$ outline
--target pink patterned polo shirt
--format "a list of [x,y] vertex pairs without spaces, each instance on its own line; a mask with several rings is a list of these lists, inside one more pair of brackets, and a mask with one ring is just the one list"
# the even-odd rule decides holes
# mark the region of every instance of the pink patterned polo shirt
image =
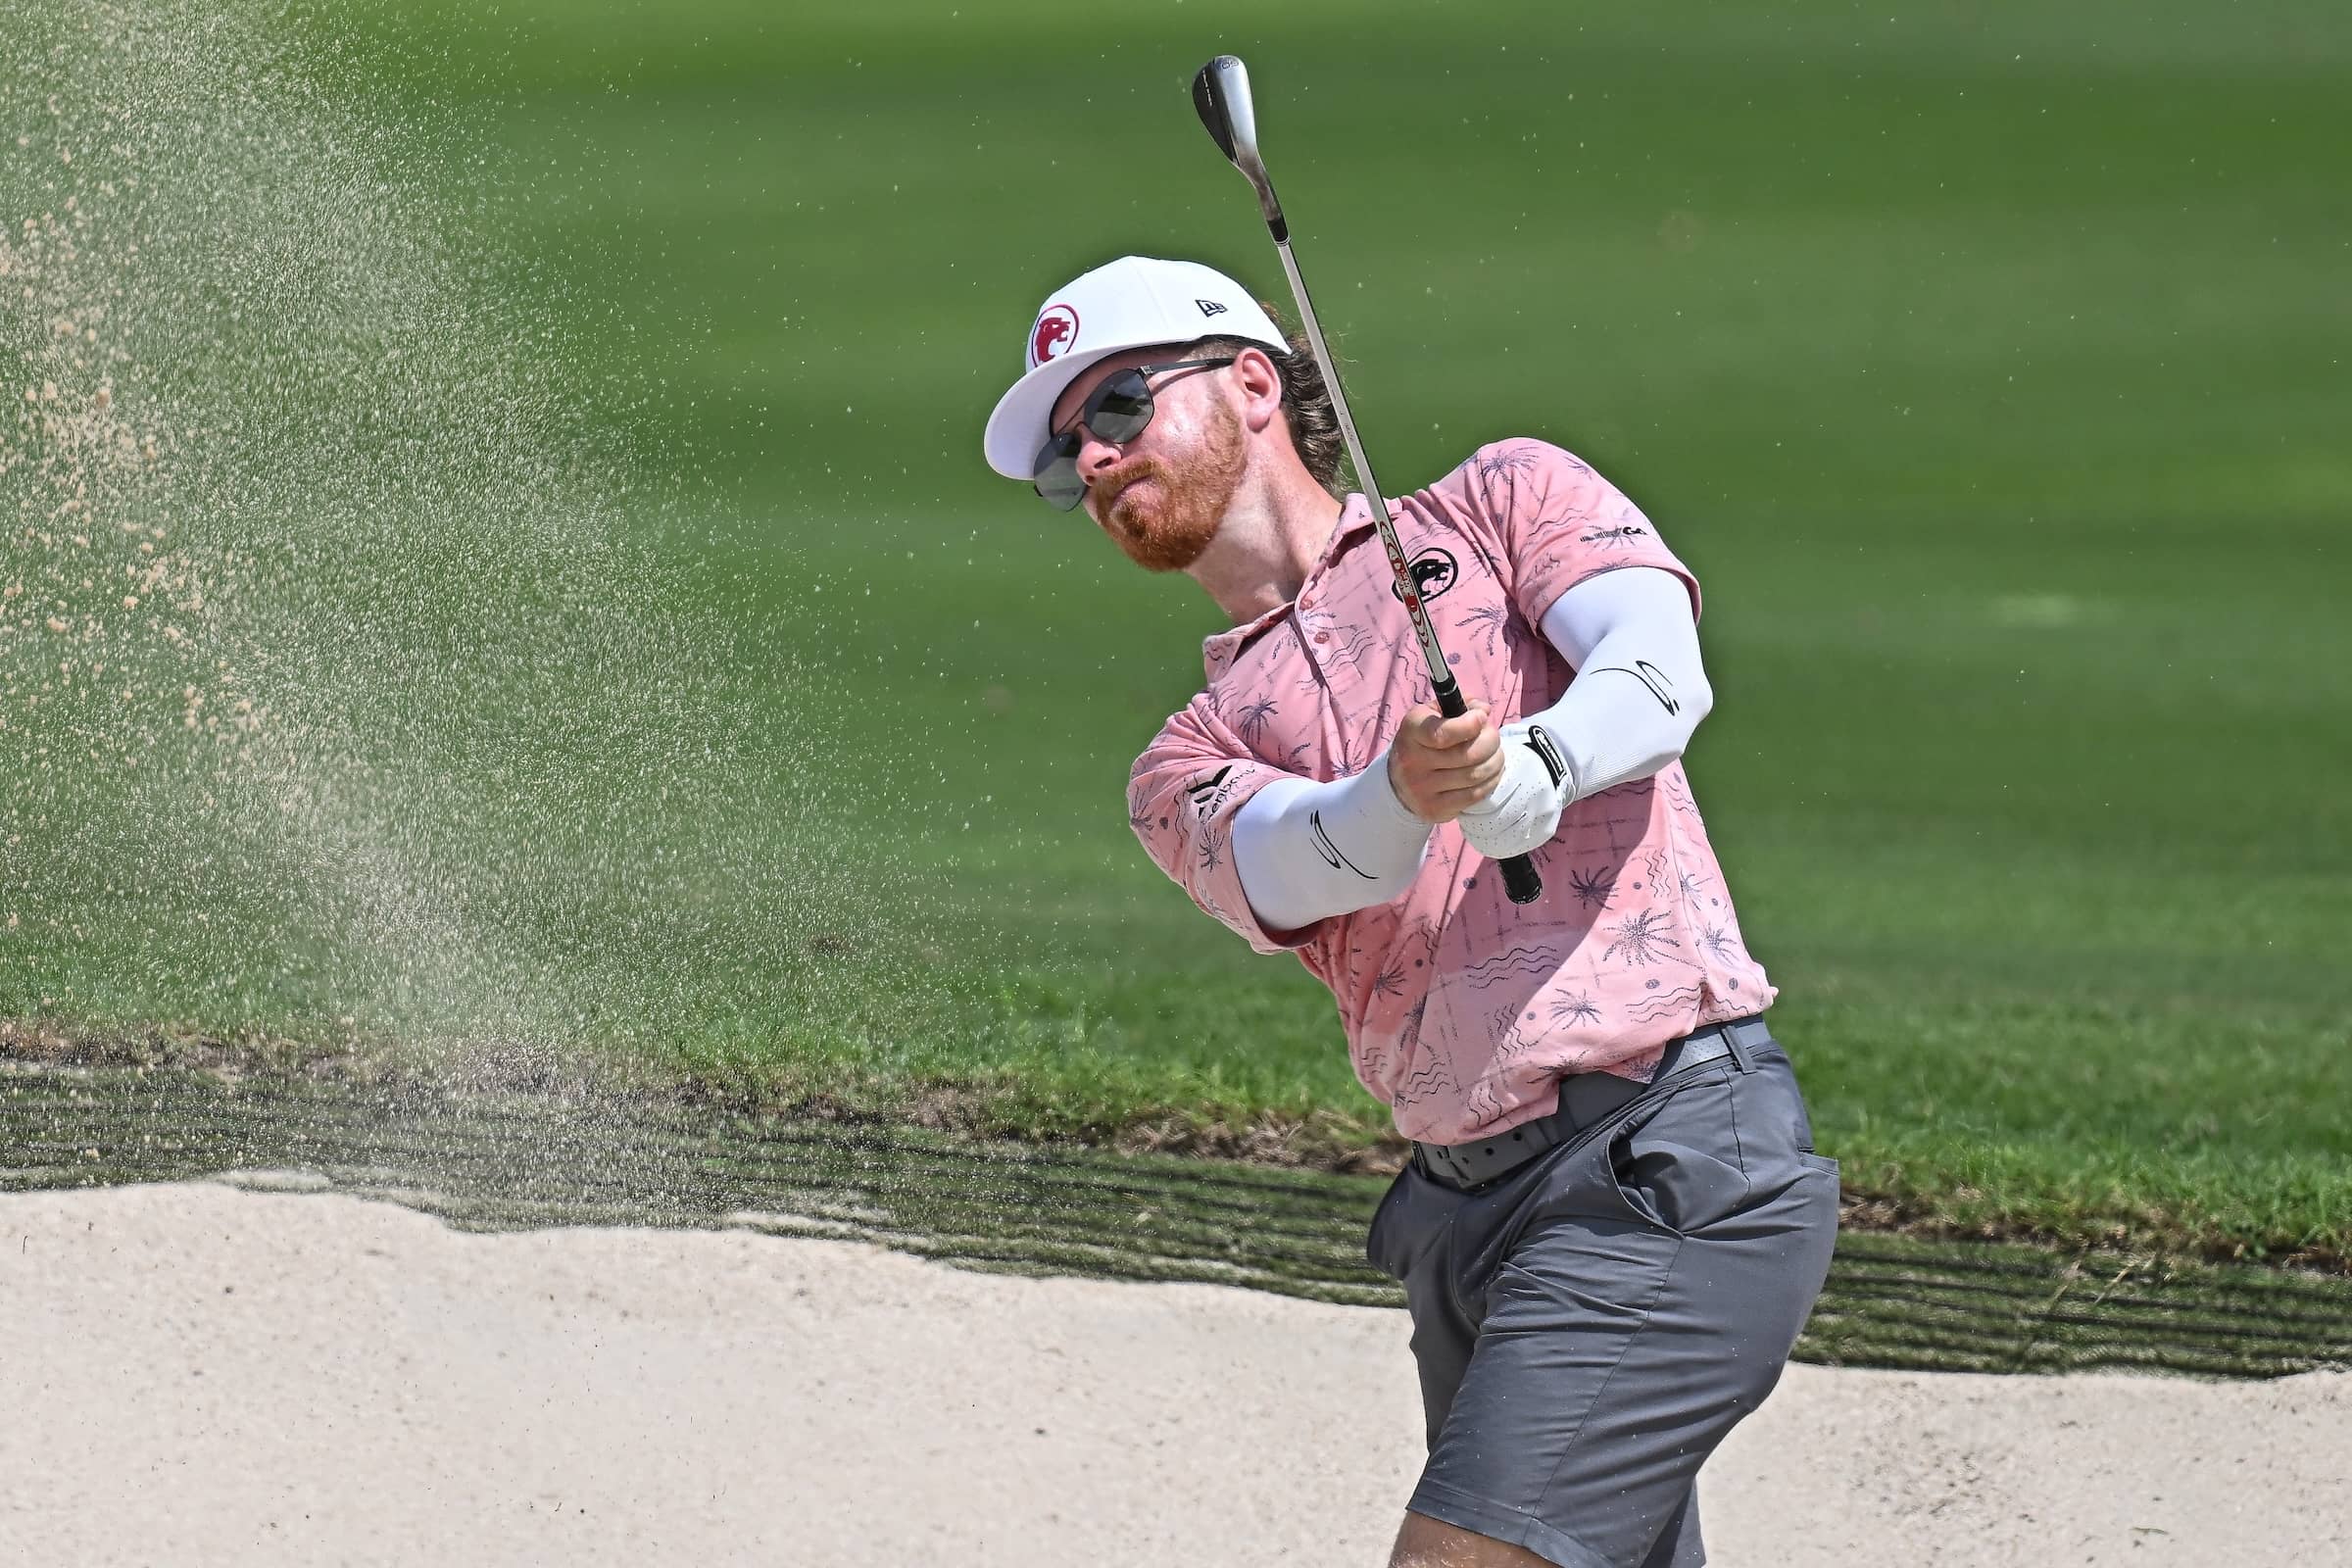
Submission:
[[[1207,687],[1168,720],[1131,773],[1129,816],[1148,852],[1201,908],[1266,954],[1292,950],[1334,994],[1357,1075],[1409,1139],[1451,1144],[1481,1138],[1555,1110],[1560,1074],[1599,1069],[1645,1081],[1667,1042],[1704,1024],[1763,1011],[1776,994],[1744,946],[1725,881],[1680,762],[1570,805],[1550,842],[1533,852],[1544,892],[1524,907],[1507,902],[1499,873],[1450,823],[1438,826],[1417,878],[1399,899],[1291,932],[1269,932],[1254,918],[1230,854],[1231,818],[1259,788],[1286,773],[1321,781],[1360,772],[1383,754],[1406,710],[1431,698],[1430,682],[1364,498],[1350,495],[1332,539],[1292,603],[1204,641]],[[1554,600],[1583,579],[1623,566],[1657,566],[1698,585],[1630,500],[1572,454],[1537,440],[1513,439],[1487,446],[1439,482],[1390,508],[1463,695],[1488,700],[1498,724],[1548,708],[1574,673],[1537,628]]]

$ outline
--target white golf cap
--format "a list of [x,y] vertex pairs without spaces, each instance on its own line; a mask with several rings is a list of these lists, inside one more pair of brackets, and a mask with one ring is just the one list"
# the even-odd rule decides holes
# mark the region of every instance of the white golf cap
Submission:
[[1127,256],[1083,274],[1052,295],[1030,327],[1024,347],[1025,373],[1000,400],[986,425],[983,447],[992,469],[1011,479],[1032,479],[1038,452],[1048,438],[1050,415],[1060,394],[1087,368],[1109,355],[1134,348],[1190,342],[1206,336],[1229,336],[1258,342],[1278,351],[1289,348],[1278,327],[1247,290],[1222,273],[1197,263]]

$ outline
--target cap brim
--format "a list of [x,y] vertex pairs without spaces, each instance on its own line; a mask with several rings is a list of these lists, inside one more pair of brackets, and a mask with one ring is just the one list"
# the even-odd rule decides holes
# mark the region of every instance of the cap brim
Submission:
[[984,429],[984,451],[992,469],[1006,477],[1026,481],[1034,479],[1037,456],[1047,437],[1053,407],[1068,386],[1093,365],[1124,350],[1119,346],[1082,353],[1065,354],[1029,371],[1006,392],[995,408]]

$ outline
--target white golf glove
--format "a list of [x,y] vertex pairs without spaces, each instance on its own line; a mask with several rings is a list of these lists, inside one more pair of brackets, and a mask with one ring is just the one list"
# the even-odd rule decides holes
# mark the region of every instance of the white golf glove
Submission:
[[1549,732],[1524,720],[1500,727],[1505,769],[1493,794],[1455,818],[1464,838],[1485,857],[1497,860],[1524,855],[1548,842],[1557,829],[1561,813],[1573,796],[1574,783],[1561,751]]

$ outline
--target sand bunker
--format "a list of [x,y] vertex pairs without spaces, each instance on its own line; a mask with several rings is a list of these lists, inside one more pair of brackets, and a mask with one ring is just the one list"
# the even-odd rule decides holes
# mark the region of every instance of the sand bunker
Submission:
[[[959,1271],[858,1245],[726,1233],[581,1230],[475,1237],[392,1205],[194,1184],[0,1197],[0,1560],[50,1563],[782,1563],[827,1568],[889,1564],[1379,1564],[1419,1461],[1418,1413],[1401,1312],[1313,1303],[1225,1288],[1007,1278]],[[2265,1385],[2107,1376],[2034,1380],[1795,1369],[1716,1458],[1701,1484],[1717,1564],[2308,1564],[2352,1559],[2352,1376],[2322,1373]]]

